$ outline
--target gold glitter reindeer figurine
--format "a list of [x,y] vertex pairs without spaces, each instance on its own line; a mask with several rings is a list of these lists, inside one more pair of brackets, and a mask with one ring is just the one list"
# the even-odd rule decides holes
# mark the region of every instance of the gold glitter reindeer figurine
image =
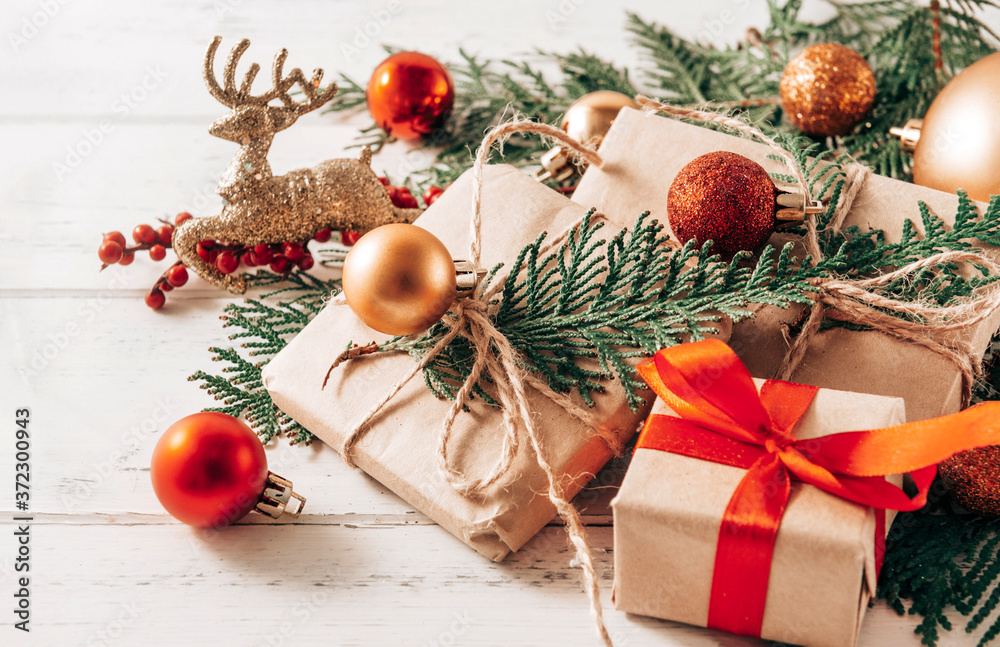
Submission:
[[[210,94],[232,111],[212,124],[210,134],[236,143],[241,146],[220,181],[218,192],[227,203],[218,216],[186,220],[173,233],[172,244],[180,260],[205,280],[234,294],[243,294],[246,289],[246,281],[237,274],[224,274],[198,256],[197,245],[203,239],[248,245],[306,241],[322,229],[364,231],[392,222],[411,222],[423,211],[395,207],[385,188],[370,167],[371,151],[366,146],[358,159],[340,159],[328,160],[311,169],[294,170],[282,176],[273,176],[266,157],[275,133],[291,126],[299,116],[319,108],[335,96],[338,87],[333,83],[321,90],[322,69],[316,69],[308,82],[299,68],[295,68],[285,77],[282,71],[288,50],[282,49],[275,57],[272,73],[272,87],[262,95],[252,96],[249,91],[260,66],[253,62],[237,90],[234,79],[238,61],[250,44],[248,39],[241,40],[230,53],[224,71],[224,84],[221,88],[214,74],[214,58],[222,37],[216,36],[208,47],[204,62],[204,78]],[[297,83],[306,102],[299,103],[287,93]],[[269,105],[277,99],[282,105]]]

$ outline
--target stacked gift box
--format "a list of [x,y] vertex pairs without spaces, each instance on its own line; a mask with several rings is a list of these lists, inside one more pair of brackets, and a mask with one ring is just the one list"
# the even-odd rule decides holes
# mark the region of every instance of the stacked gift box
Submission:
[[[754,439],[704,440],[718,451],[708,456],[657,442],[650,421],[692,417],[670,407],[680,402],[672,389],[647,391],[641,406],[630,406],[620,381],[605,379],[592,409],[605,439],[550,399],[531,392],[527,398],[544,448],[567,498],[575,495],[613,455],[607,437],[623,445],[644,425],[628,472],[614,503],[616,609],[805,645],[853,645],[875,587],[885,536],[894,513],[871,505],[855,489],[870,489],[876,502],[891,499],[873,479],[893,488],[902,481],[898,473],[847,475],[843,491],[809,484],[786,470],[762,488],[749,509],[766,508],[777,490],[789,496],[768,540],[764,523],[739,526],[739,514],[731,510],[734,493],[757,461],[799,460],[831,469],[824,439],[952,414],[961,409],[962,373],[953,363],[929,350],[876,332],[834,326],[816,333],[790,381],[811,387],[772,381],[787,350],[786,329],[801,317],[802,306],[785,309],[760,306],[753,317],[719,333],[722,341],[702,342],[732,363],[749,406],[761,416]],[[508,262],[542,232],[562,232],[595,207],[606,221],[605,239],[628,227],[643,210],[666,223],[666,198],[672,179],[686,163],[704,153],[726,150],[744,155],[773,172],[784,171],[762,144],[626,108],[619,115],[599,150],[604,163],[587,170],[571,201],[512,168],[500,165],[485,169],[482,200],[482,267]],[[353,462],[484,556],[498,561],[518,549],[553,518],[554,505],[543,495],[549,481],[531,450],[518,452],[510,470],[484,492],[472,497],[451,487],[434,454],[438,430],[452,403],[437,399],[420,379],[410,380],[370,423],[352,451]],[[414,360],[405,354],[381,355],[349,363],[327,377],[332,360],[351,343],[383,342],[390,338],[365,327],[344,303],[334,301],[265,368],[265,383],[277,405],[325,442],[338,449],[388,388],[412,370]],[[918,201],[946,220],[957,211],[957,197],[874,175],[865,180],[842,227],[884,230],[888,240],[899,240],[904,218],[919,221]],[[470,475],[487,471],[502,450],[501,411],[477,400],[456,419],[451,455],[457,468]],[[415,222],[441,239],[455,258],[463,258],[470,244],[468,222],[473,182],[468,172]],[[981,356],[1000,323],[998,312],[957,333]],[[639,371],[649,380],[670,362],[661,358],[643,363]],[[739,564],[746,559],[748,574],[729,576],[726,565]],[[721,410],[711,385],[699,396]],[[745,584],[739,577],[751,579],[758,593],[736,594]],[[791,418],[781,403],[797,400],[799,409]],[[776,233],[771,242],[780,246],[791,238]],[[727,541],[722,555],[720,532],[738,537]],[[762,554],[755,544],[772,542]]]

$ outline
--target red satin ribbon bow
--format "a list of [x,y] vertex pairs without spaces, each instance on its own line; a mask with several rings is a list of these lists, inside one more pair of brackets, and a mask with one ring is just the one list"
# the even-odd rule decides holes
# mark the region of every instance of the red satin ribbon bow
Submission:
[[[636,447],[665,451],[749,470],[732,495],[722,521],[716,553],[707,627],[760,637],[775,537],[790,494],[790,476],[847,500],[878,509],[915,510],[923,506],[938,463],[957,452],[985,445],[1000,444],[1000,403],[987,403],[950,416],[868,431],[847,432],[809,440],[796,440],[791,432],[809,408],[818,388],[769,379],[758,393],[746,367],[725,343],[712,339],[663,349],[637,369],[647,383],[680,417],[653,415],[648,418]],[[913,499],[884,479],[886,475],[910,472],[919,490]]]

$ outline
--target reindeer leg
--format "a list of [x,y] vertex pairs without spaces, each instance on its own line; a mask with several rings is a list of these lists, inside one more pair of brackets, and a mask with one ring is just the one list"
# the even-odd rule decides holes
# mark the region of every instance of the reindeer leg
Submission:
[[215,266],[204,261],[197,253],[197,244],[203,240],[215,240],[225,238],[225,233],[222,228],[223,224],[219,217],[190,218],[175,229],[172,240],[172,245],[180,260],[202,278],[213,285],[225,289],[233,294],[242,295],[246,290],[246,280],[235,274],[226,275],[220,272]]
[[366,166],[371,166],[372,153],[371,148],[366,145],[362,147],[359,157],[359,161]]

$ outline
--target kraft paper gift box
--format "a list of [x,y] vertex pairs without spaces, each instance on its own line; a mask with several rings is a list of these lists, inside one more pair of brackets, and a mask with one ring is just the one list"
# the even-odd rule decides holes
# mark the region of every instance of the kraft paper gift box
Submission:
[[[784,165],[767,157],[774,152],[763,144],[631,108],[622,109],[598,150],[605,164],[589,167],[571,199],[588,208],[596,208],[619,227],[624,226],[638,213],[647,210],[661,223],[668,223],[666,209],[668,189],[677,173],[694,158],[712,151],[728,151],[741,154],[763,166],[769,172],[788,173]],[[804,384],[904,398],[910,420],[921,420],[959,411],[963,378],[952,362],[934,353],[878,332],[858,332],[839,326],[818,332],[790,381]],[[842,228],[883,229],[888,242],[899,242],[905,218],[922,228],[917,201],[924,201],[933,213],[952,225],[958,202],[957,196],[872,174],[864,184]],[[754,376],[775,377],[787,348],[781,328],[796,321],[804,310],[800,304],[787,309],[761,305],[753,318],[734,325],[730,343]],[[1000,325],[1000,311],[967,329],[962,336],[982,356]],[[776,233],[769,242],[779,249],[790,237]],[[983,246],[994,260],[1000,258],[996,248]]]
[[[614,602],[618,610],[706,627],[720,523],[729,500],[747,470],[649,448],[637,448],[618,494],[612,502],[614,518],[615,565]],[[855,644],[864,614],[876,588],[875,511],[793,479],[790,499],[781,521],[774,549],[761,634],[761,638],[810,647],[849,647]],[[906,415],[902,399],[824,389],[820,389],[793,433],[798,439],[817,438],[838,432],[875,429],[902,423]],[[662,400],[657,399],[651,414],[676,415]],[[886,527],[892,522],[893,511],[887,511]],[[901,477],[889,477],[898,486]],[[758,390],[764,380],[755,380]]]
[[[527,442],[523,442],[512,469],[481,497],[472,498],[459,494],[447,483],[439,470],[436,451],[438,434],[451,402],[436,399],[418,375],[389,403],[355,447],[353,457],[359,467],[483,555],[498,561],[527,541],[554,517],[554,508],[545,495],[549,483]],[[417,361],[403,353],[379,355],[350,362],[334,370],[325,389],[320,388],[333,359],[352,342],[364,344],[389,338],[363,325],[346,305],[330,304],[266,366],[263,380],[276,405],[328,444],[338,449],[357,423]],[[586,210],[513,168],[499,165],[486,167],[482,201],[482,267],[512,263],[521,249],[545,230],[554,237],[580,219]],[[549,461],[567,478],[566,497],[573,497],[612,455],[605,443],[553,402],[531,390],[528,399]],[[501,411],[474,399],[470,412],[458,416],[450,453],[457,457],[457,466],[473,477],[487,472],[501,454]],[[438,236],[456,259],[467,257],[470,233],[471,177],[467,172],[415,223]],[[632,437],[651,406],[652,395],[638,411],[631,411],[619,380],[605,380],[606,392],[595,395],[596,407],[590,410],[623,442]],[[609,239],[618,228],[606,225],[597,235]]]

